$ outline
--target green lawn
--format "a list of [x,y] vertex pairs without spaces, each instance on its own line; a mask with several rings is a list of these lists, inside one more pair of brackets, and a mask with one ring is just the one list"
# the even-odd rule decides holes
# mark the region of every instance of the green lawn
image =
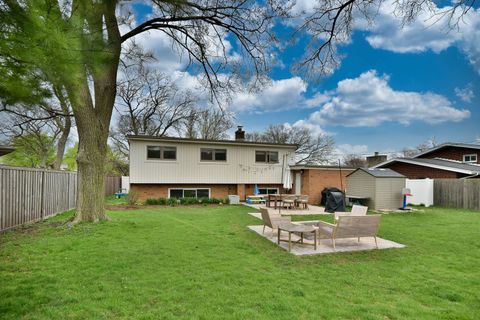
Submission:
[[27,228],[0,235],[0,319],[322,319],[478,319],[480,312],[480,213],[436,208],[420,213],[391,214],[383,216],[380,236],[405,244],[408,248],[302,257],[295,257],[247,229],[246,225],[259,224],[259,220],[245,214],[252,209],[241,206],[217,206],[219,207],[150,209],[110,212],[111,221],[94,225],[82,224],[70,229],[61,224],[72,214],[64,214]]

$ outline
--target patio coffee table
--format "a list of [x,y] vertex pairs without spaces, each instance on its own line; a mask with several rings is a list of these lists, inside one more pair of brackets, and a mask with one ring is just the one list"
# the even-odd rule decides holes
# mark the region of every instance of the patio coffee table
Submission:
[[[317,236],[318,228],[310,225],[302,225],[286,222],[288,223],[282,223],[278,225],[278,233],[277,242],[280,246],[280,241],[288,242],[288,251],[291,252],[292,241],[291,237],[292,233],[300,234],[300,239],[292,242],[297,243],[315,246],[314,247],[315,251],[317,248]],[[304,233],[314,233],[314,243],[312,244],[308,243],[304,243]],[[284,239],[282,240],[280,236],[282,231],[288,232],[288,240]]]

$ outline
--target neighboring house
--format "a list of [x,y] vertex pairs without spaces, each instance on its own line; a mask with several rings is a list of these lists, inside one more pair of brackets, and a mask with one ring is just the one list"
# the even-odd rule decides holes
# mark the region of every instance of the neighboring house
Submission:
[[410,179],[421,179],[425,178],[438,179],[448,178],[448,179],[471,178],[480,178],[480,144],[474,144],[450,143],[445,143],[424,152],[412,158],[397,158],[389,160],[374,166],[374,168],[389,168],[404,175]]
[[10,153],[16,150],[15,149],[15,148],[7,146],[1,145],[0,146],[0,156],[2,156]]
[[245,132],[240,128],[236,131],[236,140],[210,140],[147,136],[141,135],[128,137],[130,148],[130,189],[138,192],[141,199],[165,197],[206,197],[225,198],[229,195],[238,194],[243,201],[247,195],[253,194],[256,185],[261,193],[283,193],[283,175],[288,164],[293,164],[297,145],[287,144],[276,144],[244,141]]
[[344,191],[346,187],[346,176],[354,171],[354,168],[323,165],[325,166],[303,165],[295,165],[290,167],[293,175],[293,192],[297,194],[302,194],[309,195],[309,204],[319,204],[321,199],[321,193],[324,188],[331,187],[335,187]]
[[403,175],[390,169],[376,168],[370,168],[368,169],[360,168],[347,175],[347,197],[355,199],[362,199],[369,208],[375,210],[395,210],[402,207],[403,197],[402,191],[406,183],[406,177]]

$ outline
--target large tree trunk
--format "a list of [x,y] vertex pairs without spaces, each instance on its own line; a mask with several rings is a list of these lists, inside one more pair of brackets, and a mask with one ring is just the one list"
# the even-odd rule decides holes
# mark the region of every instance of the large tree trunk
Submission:
[[104,208],[105,186],[105,161],[107,150],[107,134],[99,132],[94,123],[90,128],[86,128],[79,129],[79,143],[77,159],[78,171],[78,181],[77,200],[75,221],[86,221],[95,222],[107,219]]
[[[116,95],[116,80],[121,48],[121,38],[115,14],[116,1],[95,1],[92,8],[86,7],[76,13],[80,14],[82,20],[87,20],[90,31],[79,36],[90,40],[84,52],[87,69],[82,66],[74,74],[76,78],[67,88],[75,117],[79,139],[79,146],[77,158],[78,172],[78,188],[76,210],[76,214],[73,222],[86,221],[94,222],[107,219],[104,208],[105,186],[105,167],[107,151],[107,142],[112,112]],[[103,37],[106,30],[107,38]]]

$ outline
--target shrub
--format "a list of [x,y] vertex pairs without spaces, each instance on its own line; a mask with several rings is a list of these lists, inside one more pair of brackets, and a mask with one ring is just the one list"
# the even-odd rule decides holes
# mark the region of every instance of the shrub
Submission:
[[158,205],[159,203],[158,204],[158,199],[150,198],[148,198],[147,200],[146,198],[145,205]]
[[126,196],[126,200],[129,205],[134,205],[138,202],[139,198],[139,193],[135,191],[131,190],[130,191]]
[[176,198],[170,198],[166,199],[166,204],[170,206],[176,206],[179,202],[180,201]]
[[167,199],[165,198],[158,198],[157,201],[159,205],[167,205]]
[[188,197],[184,198],[180,198],[180,204],[185,205],[191,205],[200,203],[200,199],[196,198]]

